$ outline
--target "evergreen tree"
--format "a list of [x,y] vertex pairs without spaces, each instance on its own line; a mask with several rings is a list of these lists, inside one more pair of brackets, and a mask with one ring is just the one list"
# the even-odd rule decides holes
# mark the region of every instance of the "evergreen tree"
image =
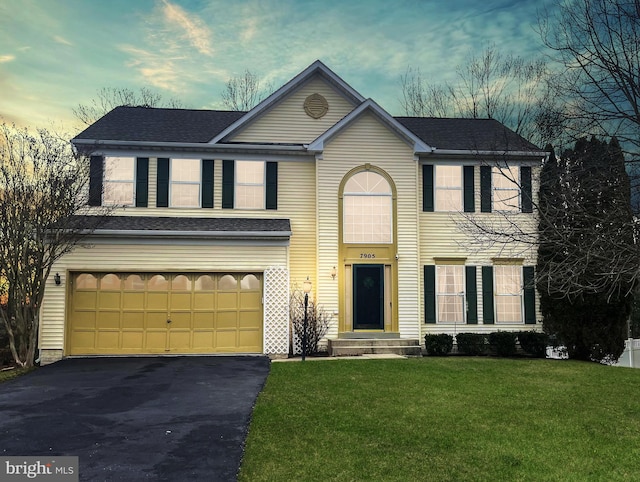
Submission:
[[609,144],[594,138],[590,140],[580,139],[572,150],[565,152],[559,162],[552,153],[542,170],[539,201],[538,287],[545,330],[554,335],[565,345],[571,358],[597,361],[617,359],[623,352],[638,266],[637,254],[634,248],[634,227],[631,209],[629,179],[625,169],[624,158],[618,142],[614,137]]

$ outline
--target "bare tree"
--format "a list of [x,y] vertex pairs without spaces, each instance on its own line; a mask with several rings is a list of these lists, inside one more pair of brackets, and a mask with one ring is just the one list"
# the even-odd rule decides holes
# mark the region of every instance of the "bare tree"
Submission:
[[268,96],[274,90],[271,84],[267,84],[263,86],[261,81],[257,75],[247,70],[240,76],[234,77],[228,80],[221,95],[223,104],[227,109],[237,111],[248,111]]
[[539,16],[539,29],[542,40],[555,54],[552,58],[560,65],[551,80],[551,85],[564,104],[564,108],[558,111],[557,122],[576,139],[590,134],[616,136],[623,147],[631,148],[637,153],[640,146],[640,3],[636,0],[574,0],[559,3],[553,11],[543,11]]
[[543,143],[549,140],[542,138],[550,133],[539,128],[541,124],[546,126],[548,112],[553,111],[553,98],[550,94],[546,80],[548,73],[546,64],[541,60],[528,60],[510,55],[502,55],[494,45],[490,45],[479,55],[470,55],[463,65],[457,67],[457,83],[433,84],[423,80],[419,69],[409,67],[401,79],[402,96],[401,105],[406,115],[416,116],[487,118],[496,119],[527,139],[535,143]]
[[[20,366],[31,366],[34,361],[42,305],[46,284],[54,263],[71,250],[104,220],[113,208],[88,208],[87,203],[89,176],[89,164],[84,157],[76,153],[69,142],[61,139],[42,129],[35,134],[2,123],[0,127],[0,280],[0,295],[4,295],[7,303],[0,308],[0,316],[8,334],[10,349],[16,364]],[[94,216],[86,216],[86,221],[80,226],[77,216],[90,213]]]
[[97,93],[95,98],[91,99],[88,104],[79,104],[76,108],[72,109],[74,116],[84,124],[90,125],[116,107],[121,106],[156,107],[183,108],[184,106],[180,100],[172,98],[165,100],[160,94],[145,87],[143,87],[136,91],[126,88],[102,87]]

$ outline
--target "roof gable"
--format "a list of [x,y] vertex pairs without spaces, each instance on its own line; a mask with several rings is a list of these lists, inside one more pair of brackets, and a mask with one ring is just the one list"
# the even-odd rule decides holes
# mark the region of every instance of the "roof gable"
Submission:
[[366,99],[362,96],[324,64],[319,60],[316,61],[299,74],[276,91],[239,119],[211,139],[209,143],[217,143],[223,141],[228,140],[279,104],[286,98],[301,88],[313,79],[319,77],[325,81],[330,85],[354,106],[358,105]]
[[377,118],[390,130],[412,147],[415,153],[431,153],[433,150],[430,146],[390,115],[376,103],[371,99],[367,99],[339,122],[333,126],[308,145],[308,150],[318,152],[322,151],[327,143],[361,116],[366,113],[371,113]]

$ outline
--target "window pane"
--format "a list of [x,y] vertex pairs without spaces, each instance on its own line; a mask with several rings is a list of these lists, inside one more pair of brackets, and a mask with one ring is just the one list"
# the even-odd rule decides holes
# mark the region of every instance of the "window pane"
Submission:
[[135,274],[131,274],[125,278],[124,283],[124,290],[143,290],[145,286],[144,285],[144,279],[140,276]]
[[496,305],[496,323],[522,322],[522,266],[508,265],[510,266],[494,266],[495,283]]
[[236,187],[236,194],[235,207],[247,209],[260,209],[264,208],[265,197],[263,186],[241,185]]
[[389,243],[393,242],[392,225],[392,210],[393,206],[391,185],[383,176],[375,172],[369,171],[365,171],[354,174],[345,184],[343,195],[343,242],[348,243]]
[[435,197],[436,209],[438,211],[461,211],[462,207],[462,190],[454,190],[436,189]]
[[76,281],[76,289],[97,289],[97,278],[91,274],[87,273],[84,273],[77,276]]
[[103,290],[120,290],[120,277],[116,274],[107,274],[102,277],[101,282],[100,288]]
[[492,172],[493,196],[493,209],[497,211],[519,211],[520,192],[518,184],[519,182],[519,171],[518,167],[493,167]]
[[235,290],[237,287],[237,282],[235,276],[229,274],[221,277],[218,284],[218,289],[223,290]]
[[168,280],[162,275],[158,274],[150,278],[148,282],[148,290],[152,291],[167,290],[168,288]]
[[236,184],[258,184],[262,185],[264,182],[264,174],[265,164],[261,161],[236,161],[235,168]]
[[444,265],[437,265],[437,293],[438,321],[450,323],[454,322],[459,323],[464,323],[464,266],[460,265],[454,265],[450,266]]
[[462,211],[462,166],[435,166],[435,207],[436,211]]
[[462,166],[436,166],[436,187],[462,188]]
[[187,276],[183,275],[178,275],[173,278],[171,285],[171,290],[182,290],[187,291],[191,290],[191,280]]
[[519,180],[519,171],[518,167],[493,167],[492,171],[493,177],[492,181],[494,188],[509,189],[517,188]]
[[172,182],[194,182],[199,183],[201,174],[201,161],[198,159],[171,159],[171,171],[170,178]]
[[370,193],[391,194],[391,187],[384,177],[377,173],[370,171],[365,171],[354,174],[346,183],[344,189],[344,193],[358,194],[359,193]]
[[134,171],[135,159],[132,157],[105,157],[105,165],[104,178],[105,182],[112,181],[134,181]]
[[104,204],[132,205],[134,201],[134,182],[109,182],[105,181],[104,185],[103,200]]
[[172,207],[199,207],[200,195],[200,188],[199,184],[172,184],[171,189],[171,203]]
[[195,282],[195,291],[210,291],[214,289],[214,282],[212,277],[208,275],[202,275],[197,278]]
[[241,281],[241,289],[246,290],[258,290],[260,287],[260,283],[258,279],[255,275],[249,274],[243,277]]

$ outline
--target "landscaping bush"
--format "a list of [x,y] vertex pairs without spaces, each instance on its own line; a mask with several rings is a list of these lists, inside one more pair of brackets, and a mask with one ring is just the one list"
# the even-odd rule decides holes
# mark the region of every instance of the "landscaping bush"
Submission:
[[514,356],[516,353],[516,340],[517,334],[513,332],[500,331],[496,332],[489,333],[489,343],[496,352],[498,356],[507,357]]
[[518,338],[521,348],[526,353],[535,357],[542,358],[546,357],[546,347],[548,343],[548,339],[547,334],[533,331],[527,331],[518,333]]
[[425,347],[428,355],[433,356],[444,356],[451,352],[453,345],[453,337],[448,334],[428,334],[424,336],[425,340]]
[[485,354],[487,349],[487,342],[485,334],[469,333],[460,333],[456,335],[456,341],[459,352],[464,354],[473,356]]

